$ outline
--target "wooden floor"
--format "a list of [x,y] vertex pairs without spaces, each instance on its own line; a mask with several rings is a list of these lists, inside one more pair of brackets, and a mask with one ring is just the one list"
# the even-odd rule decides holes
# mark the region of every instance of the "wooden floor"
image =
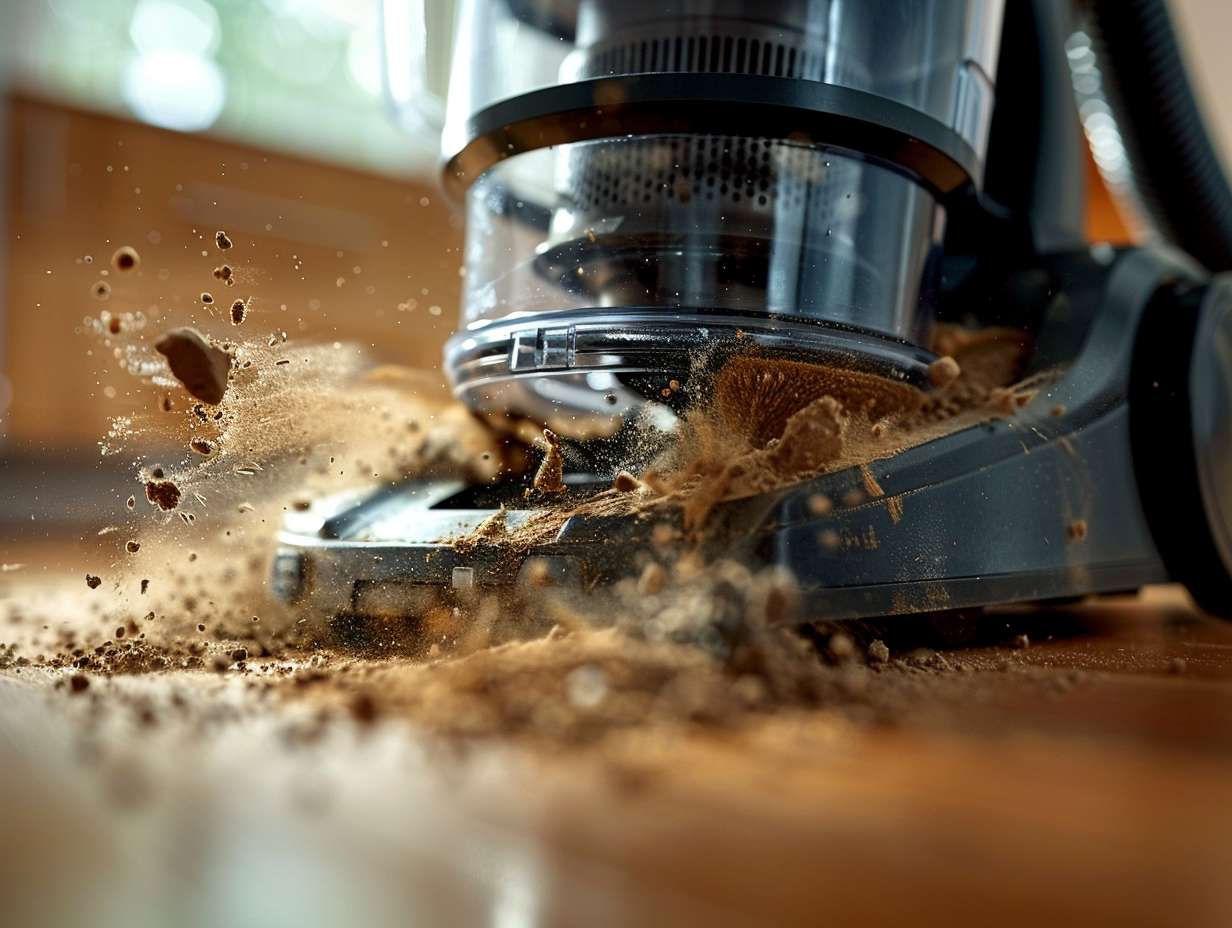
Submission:
[[786,714],[725,731],[634,729],[613,736],[598,749],[530,752],[500,743],[461,749],[426,742],[399,721],[305,727],[314,710],[306,703],[264,698],[244,680],[201,673],[116,678],[92,684],[92,692],[142,694],[187,705],[177,724],[146,725],[118,700],[72,698],[47,672],[8,670],[0,681],[0,906],[6,924],[235,925],[422,924],[553,925],[1008,924],[1227,925],[1232,914],[1232,629],[1192,614],[1181,595],[1165,589],[1146,598],[1045,613],[1006,613],[989,621],[1035,633],[1025,651],[977,642],[947,655],[975,670],[913,675],[916,704],[888,726],[834,711]]

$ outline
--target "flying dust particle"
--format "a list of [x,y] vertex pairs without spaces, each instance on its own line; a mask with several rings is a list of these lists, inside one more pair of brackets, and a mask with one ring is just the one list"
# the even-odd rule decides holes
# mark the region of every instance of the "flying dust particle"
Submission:
[[149,501],[163,511],[170,511],[176,509],[180,502],[182,493],[179,487],[172,481],[164,479],[153,479],[146,482],[145,489],[146,496]]
[[543,441],[547,447],[546,453],[533,479],[532,487],[540,493],[547,495],[558,495],[566,490],[563,480],[564,461],[558,436],[549,429],[543,429]]
[[954,382],[961,375],[961,368],[952,356],[945,355],[932,362],[928,367],[927,373],[929,381],[934,387],[943,388]]
[[122,246],[114,252],[111,258],[111,264],[117,271],[124,272],[130,271],[136,269],[140,262],[140,257],[137,251],[130,246]]
[[195,398],[212,405],[218,404],[224,397],[227,386],[227,378],[231,365],[231,358],[229,354],[208,342],[204,336],[190,328],[178,328],[167,333],[155,343],[155,350],[166,357],[172,373]]

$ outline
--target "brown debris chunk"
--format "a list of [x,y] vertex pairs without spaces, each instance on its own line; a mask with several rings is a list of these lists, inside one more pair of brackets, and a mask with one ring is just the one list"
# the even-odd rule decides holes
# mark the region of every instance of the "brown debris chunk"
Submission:
[[102,301],[109,299],[111,295],[111,286],[107,281],[99,280],[93,286],[91,292],[95,299]]
[[1088,526],[1086,520],[1082,519],[1076,519],[1069,523],[1066,529],[1068,539],[1072,541],[1082,541],[1086,539],[1088,532]]
[[350,704],[350,712],[355,721],[363,725],[369,725],[375,722],[379,714],[378,705],[372,696],[364,691],[355,695]]
[[179,487],[173,481],[164,479],[151,479],[145,483],[145,494],[149,501],[163,511],[170,511],[177,508],[181,499],[182,493]]
[[229,250],[234,244],[225,231],[219,229],[215,234],[215,241],[216,245],[219,250]]
[[613,482],[613,488],[620,492],[633,492],[637,490],[642,486],[641,481],[627,471],[622,470],[616,476]]
[[136,505],[136,498],[134,495],[130,495],[126,501],[126,506],[129,510],[133,510]]
[[654,561],[647,563],[640,576],[637,583],[638,592],[643,595],[654,595],[662,591],[667,582],[667,573],[661,565]]
[[172,373],[192,396],[211,405],[216,405],[222,401],[227,388],[227,377],[231,367],[232,359],[228,353],[210,343],[205,337],[192,328],[185,327],[173,330],[163,335],[155,344],[155,349],[166,357]]
[[85,579],[86,585],[91,589],[96,589],[101,585],[102,579],[98,575],[86,574]]
[[216,449],[215,443],[211,440],[200,437],[194,437],[189,444],[191,450],[204,456],[208,456],[214,453]]
[[140,549],[140,543],[134,540],[130,540],[126,542],[125,548],[128,553],[137,553]]
[[137,251],[130,246],[122,246],[114,252],[111,258],[111,264],[117,271],[124,272],[131,271],[138,267],[140,261],[140,257]]
[[200,302],[207,305],[212,304],[214,301],[213,295],[209,291],[205,291],[200,294]]
[[230,311],[232,324],[237,326],[243,323],[247,317],[248,309],[247,303],[243,300],[236,299],[232,304]]
[[828,496],[819,493],[810,495],[808,502],[808,506],[810,513],[814,516],[822,517],[831,513],[833,509],[833,502]]
[[870,643],[867,649],[867,657],[870,664],[883,664],[888,662],[890,657],[890,652],[887,645],[881,639],[877,639]]
[[786,360],[769,361],[759,357],[734,357],[725,364],[715,383],[715,408],[725,428],[737,435],[746,436],[755,448],[762,448],[774,437],[787,441],[787,424],[791,418],[822,399],[844,396],[846,412],[858,411],[874,420],[917,408],[923,395],[912,386],[868,373]]
[[234,286],[233,271],[230,265],[224,264],[213,269],[213,277],[222,281],[229,286]]
[[828,649],[831,656],[838,661],[846,661],[855,655],[855,644],[850,635],[840,631],[835,633],[828,642]]
[[954,382],[961,374],[961,368],[957,361],[950,355],[943,355],[934,361],[928,366],[927,373],[929,381],[935,388],[943,388]]
[[78,673],[69,678],[70,692],[77,694],[84,692],[89,686],[89,678],[82,674]]
[[557,495],[563,493],[566,489],[563,479],[564,460],[560,447],[560,440],[554,432],[545,428],[543,432],[543,439],[547,446],[547,451],[535,475],[532,485],[535,491],[547,495]]
[[774,471],[785,476],[811,472],[836,456],[842,449],[847,417],[841,404],[832,396],[822,396],[797,411],[788,417],[777,444],[767,450],[767,459]]

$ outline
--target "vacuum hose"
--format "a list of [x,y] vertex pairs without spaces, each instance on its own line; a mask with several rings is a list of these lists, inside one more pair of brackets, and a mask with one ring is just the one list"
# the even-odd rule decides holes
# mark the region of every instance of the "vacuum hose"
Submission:
[[1150,223],[1165,237],[1213,271],[1232,270],[1232,192],[1192,92],[1165,0],[1088,0],[1092,40],[1105,93],[1128,159],[1128,179]]

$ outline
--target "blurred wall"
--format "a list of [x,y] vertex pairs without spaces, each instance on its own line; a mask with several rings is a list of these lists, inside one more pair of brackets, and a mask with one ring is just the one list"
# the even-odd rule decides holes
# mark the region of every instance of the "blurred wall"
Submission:
[[[354,341],[368,346],[377,360],[437,368],[442,344],[456,320],[459,285],[460,220],[431,181],[398,180],[262,151],[207,136],[182,134],[16,95],[7,100],[6,215],[3,221],[6,313],[3,367],[12,385],[10,408],[0,412],[0,433],[13,445],[54,449],[95,445],[110,416],[128,412],[131,382],[82,330],[83,317],[102,311],[141,309],[174,325],[191,320],[223,335],[233,331],[217,306],[213,320],[198,302],[201,291],[211,290],[223,300],[253,296],[253,313],[245,328],[250,334],[285,330],[300,339]],[[135,246],[143,259],[138,273],[107,276],[114,290],[105,304],[90,294],[116,247]],[[215,229],[226,229],[236,243],[227,258],[239,271],[241,285],[226,289],[210,275],[221,259],[212,242]]]
[[1221,148],[1226,170],[1232,170],[1232,57],[1229,53],[1229,42],[1232,38],[1232,2],[1228,0],[1170,0],[1170,8],[1185,46],[1186,63],[1212,134]]

